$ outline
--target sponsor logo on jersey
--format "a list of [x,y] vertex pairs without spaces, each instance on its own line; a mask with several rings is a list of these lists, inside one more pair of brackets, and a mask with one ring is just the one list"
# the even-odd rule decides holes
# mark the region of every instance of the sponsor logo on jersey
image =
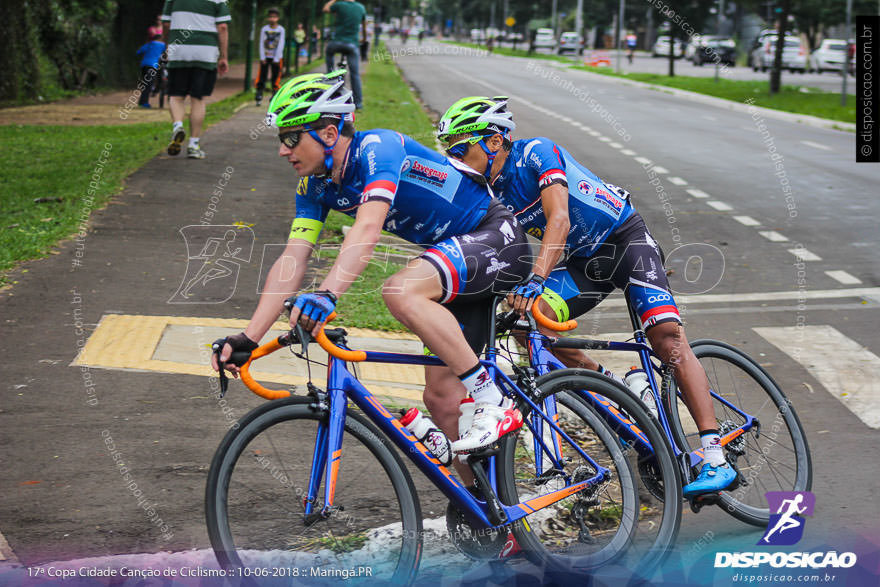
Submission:
[[408,177],[417,180],[430,184],[437,187],[442,187],[445,183],[450,173],[423,164],[414,160],[407,174]]
[[669,301],[673,299],[669,294],[665,293],[660,293],[662,294],[652,295],[648,297],[647,301],[652,304],[655,303]]
[[483,234],[476,237],[469,235],[464,235],[460,237],[464,242],[469,243],[479,242],[487,239],[490,236],[487,234]]
[[530,235],[540,239],[544,238],[543,237],[544,233],[543,229],[536,227],[531,227],[533,228],[529,228],[526,232]]
[[584,195],[589,195],[592,187],[586,180],[580,180],[577,185],[578,190]]
[[513,228],[508,221],[505,220],[502,224],[499,229],[500,232],[503,236],[505,245],[512,243],[515,239],[514,231]]
[[304,177],[300,177],[296,192],[297,195],[305,195],[308,189],[309,176]]
[[405,158],[401,166],[401,170],[400,173],[403,174],[407,172],[410,168],[412,166],[412,162],[409,158]]
[[367,154],[368,171],[370,176],[375,175],[376,171],[376,154],[375,150],[370,150]]
[[615,213],[619,213],[623,207],[623,202],[619,199],[603,189],[597,189],[595,193],[595,200],[600,204],[610,209]]

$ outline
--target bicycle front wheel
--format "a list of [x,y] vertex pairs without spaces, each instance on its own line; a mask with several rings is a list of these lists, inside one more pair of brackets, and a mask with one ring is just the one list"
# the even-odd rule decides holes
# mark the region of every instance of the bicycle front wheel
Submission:
[[[287,575],[318,583],[357,578],[406,585],[413,581],[418,568],[422,536],[422,518],[414,486],[394,449],[389,449],[383,435],[356,411],[347,411],[333,510],[329,517],[305,520],[304,510],[317,435],[326,426],[324,413],[313,407],[311,398],[294,397],[268,403],[246,414],[237,429],[230,430],[216,452],[208,476],[206,492],[206,516],[210,540],[220,565],[237,577],[250,577],[259,584],[268,570],[282,569]],[[313,511],[320,512],[323,504],[323,489],[319,490]]]
[[[607,378],[585,370],[565,368],[537,380],[541,403],[554,397],[559,408],[559,427],[596,463],[612,472],[609,480],[536,511],[513,525],[513,532],[531,561],[563,576],[581,576],[602,571],[621,577],[647,576],[663,559],[673,544],[679,527],[681,512],[680,476],[678,466],[657,424],[638,401]],[[507,504],[529,501],[595,475],[596,469],[570,444],[562,442],[563,470],[549,469],[547,450],[535,445],[534,436],[542,435],[545,445],[551,446],[554,434],[545,424],[543,433],[537,426],[524,426],[518,434],[502,443],[499,472],[499,497]],[[659,450],[642,458],[632,449],[622,443],[591,403],[588,390],[620,406]],[[663,499],[656,499],[646,487],[653,487]],[[546,463],[541,474],[536,474],[541,458]],[[527,409],[522,416],[531,420]]]
[[[758,420],[759,424],[724,446],[727,459],[736,463],[743,480],[735,490],[720,492],[722,508],[741,521],[764,528],[769,520],[770,513],[764,493],[771,491],[806,491],[811,488],[812,472],[811,458],[805,433],[793,406],[769,374],[747,355],[738,349],[720,341],[698,340],[690,344],[709,380],[716,420],[721,435],[741,427],[747,419],[721,399]],[[666,399],[666,408],[673,434],[681,447],[692,451],[701,447],[699,433],[682,397],[673,384]]]

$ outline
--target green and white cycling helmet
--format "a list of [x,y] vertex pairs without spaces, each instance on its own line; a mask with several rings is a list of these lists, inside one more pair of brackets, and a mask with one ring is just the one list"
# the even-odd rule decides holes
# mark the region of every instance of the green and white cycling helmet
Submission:
[[508,138],[511,131],[515,129],[512,113],[507,110],[508,98],[503,96],[490,97],[480,96],[471,96],[459,100],[450,107],[441,118],[438,127],[438,137],[441,141],[445,141],[451,136],[464,134],[487,135],[499,133]]
[[351,119],[346,115],[354,112],[355,108],[351,91],[344,87],[345,70],[339,70],[326,74],[308,74],[296,77],[285,83],[274,96],[270,102],[266,118],[267,125],[281,128],[308,124],[323,117]]
[[309,134],[324,147],[325,165],[328,172],[332,166],[332,151],[337,141],[329,145],[316,133],[311,124],[323,118],[337,120],[335,125],[339,131],[345,122],[354,120],[353,113],[355,109],[352,92],[344,86],[345,70],[337,70],[326,74],[308,74],[296,77],[285,83],[271,99],[266,117],[266,124],[271,127],[283,128],[302,125]]

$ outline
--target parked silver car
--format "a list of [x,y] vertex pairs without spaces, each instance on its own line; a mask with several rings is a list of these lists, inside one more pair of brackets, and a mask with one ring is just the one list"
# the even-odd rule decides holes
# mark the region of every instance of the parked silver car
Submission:
[[[792,36],[786,36],[784,42],[781,67],[792,72],[804,73],[807,69],[807,55],[800,38]],[[751,57],[753,71],[766,71],[772,68],[776,50],[777,36],[766,36],[753,51]]]

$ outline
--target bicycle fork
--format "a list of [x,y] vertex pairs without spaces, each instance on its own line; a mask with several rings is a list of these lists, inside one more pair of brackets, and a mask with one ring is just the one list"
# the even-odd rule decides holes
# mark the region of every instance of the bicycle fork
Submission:
[[[303,500],[304,508],[304,524],[309,526],[320,520],[329,518],[335,511],[344,509],[334,505],[336,483],[341,462],[343,433],[347,404],[344,393],[338,390],[331,390],[328,394],[314,388],[317,403],[312,404],[313,408],[323,412],[323,416],[318,422],[307,494]],[[323,478],[324,482],[323,506],[319,512],[314,511],[318,493]]]

